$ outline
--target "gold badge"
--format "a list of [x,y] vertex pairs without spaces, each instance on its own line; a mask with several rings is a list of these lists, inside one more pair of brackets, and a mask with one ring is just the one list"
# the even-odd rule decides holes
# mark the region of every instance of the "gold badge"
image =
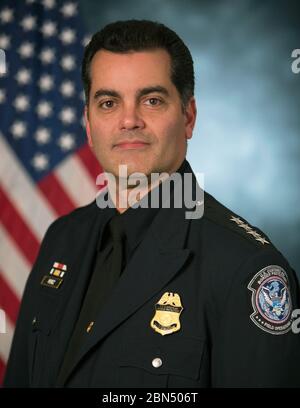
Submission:
[[152,328],[163,336],[178,331],[181,327],[179,318],[181,313],[183,309],[181,302],[180,297],[177,293],[165,292],[155,307],[155,314],[150,324]]

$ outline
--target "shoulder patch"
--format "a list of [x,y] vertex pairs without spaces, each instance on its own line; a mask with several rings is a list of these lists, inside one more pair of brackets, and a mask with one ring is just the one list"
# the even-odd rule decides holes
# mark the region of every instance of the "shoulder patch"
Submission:
[[230,221],[234,222],[241,228],[245,230],[247,234],[251,235],[255,240],[259,242],[263,245],[268,244],[270,244],[270,242],[264,237],[255,230],[248,224],[238,217],[232,216],[231,215]]
[[277,265],[270,265],[257,272],[247,287],[252,293],[252,302],[253,312],[250,317],[251,319],[258,327],[266,332],[277,335],[286,333],[290,330],[292,322],[292,306],[288,276],[285,270],[281,267]]

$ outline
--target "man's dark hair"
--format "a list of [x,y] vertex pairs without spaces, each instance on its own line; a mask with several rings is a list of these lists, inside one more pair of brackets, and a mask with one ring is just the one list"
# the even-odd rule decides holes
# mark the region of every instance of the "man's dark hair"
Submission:
[[90,67],[92,59],[96,52],[102,49],[113,52],[120,53],[124,53],[132,51],[142,51],[160,48],[166,50],[169,54],[171,58],[171,79],[180,94],[183,108],[185,108],[189,100],[194,94],[194,73],[192,56],[188,48],[176,33],[161,23],[145,20],[129,20],[125,21],[118,21],[107,25],[101,30],[94,34],[91,40],[85,50],[82,66],[82,78],[86,100],[88,106],[89,95],[91,86]]

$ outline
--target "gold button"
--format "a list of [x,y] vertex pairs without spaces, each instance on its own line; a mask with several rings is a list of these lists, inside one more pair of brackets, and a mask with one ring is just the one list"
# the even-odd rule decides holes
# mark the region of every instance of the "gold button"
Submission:
[[86,330],[88,334],[90,332],[94,324],[94,321],[90,322]]
[[154,368],[158,368],[162,366],[162,362],[161,358],[156,358],[152,360],[152,365]]

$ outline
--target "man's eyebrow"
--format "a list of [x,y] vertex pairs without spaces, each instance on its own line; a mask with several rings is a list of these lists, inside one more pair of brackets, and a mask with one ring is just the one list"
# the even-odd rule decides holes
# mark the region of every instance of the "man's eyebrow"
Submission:
[[[168,97],[169,96],[169,92],[168,91],[165,87],[159,85],[157,86],[152,86],[143,88],[137,91],[137,96],[140,97],[144,96],[151,93],[159,93],[163,94]],[[117,92],[111,89],[100,89],[96,91],[94,96],[94,100],[96,100],[100,97],[105,96],[115,97],[118,98],[122,96]]]
[[169,96],[169,92],[168,91],[165,87],[161,86],[157,85],[159,86],[152,86],[144,88],[138,91],[137,93],[139,97],[144,96],[151,93],[160,93],[166,95],[164,96]]
[[96,91],[94,97],[95,100],[102,96],[120,97],[120,94],[117,92],[113,90],[109,89],[100,89]]

